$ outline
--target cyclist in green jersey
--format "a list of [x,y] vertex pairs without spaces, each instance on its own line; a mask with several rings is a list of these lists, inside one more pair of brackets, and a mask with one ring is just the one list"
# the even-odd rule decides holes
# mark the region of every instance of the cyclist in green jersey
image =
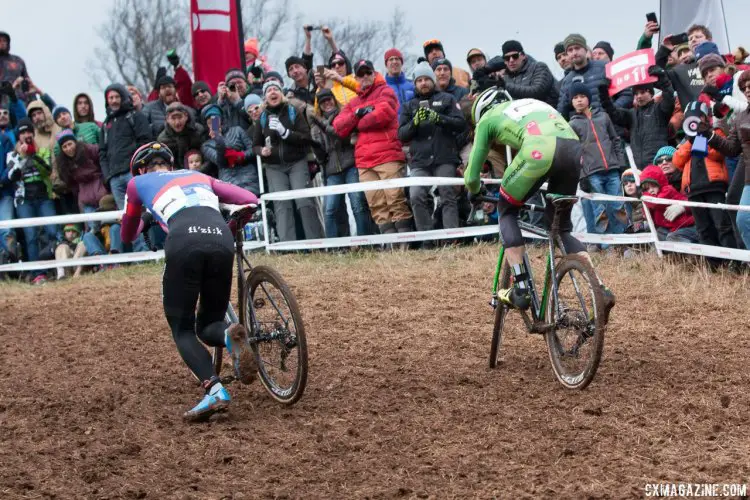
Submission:
[[[505,91],[492,87],[477,95],[472,108],[472,119],[475,124],[474,141],[464,178],[471,195],[480,192],[480,174],[493,142],[508,146],[518,152],[505,171],[502,181],[498,206],[500,234],[514,278],[512,288],[498,290],[498,299],[508,306],[519,309],[527,309],[530,305],[529,276],[524,264],[525,247],[522,234],[517,221],[519,210],[530,197],[536,193],[544,182],[548,181],[548,192],[566,195],[575,195],[579,179],[582,157],[578,136],[558,112],[548,104],[534,99],[522,99],[513,101]],[[567,253],[578,253],[589,258],[584,246],[572,235],[571,208],[560,213],[560,234]],[[614,306],[615,297],[603,284],[607,312]],[[554,210],[552,204],[548,204],[545,210],[547,224],[551,223]]]

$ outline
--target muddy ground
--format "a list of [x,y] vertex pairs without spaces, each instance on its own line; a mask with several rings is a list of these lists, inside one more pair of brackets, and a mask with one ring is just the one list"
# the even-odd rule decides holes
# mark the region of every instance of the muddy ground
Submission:
[[0,498],[232,498],[623,498],[644,496],[644,485],[657,482],[750,483],[750,374],[750,283],[748,278],[711,275],[683,264],[671,265],[647,256],[642,261],[605,258],[597,267],[619,298],[607,334],[603,360],[593,383],[583,392],[565,391],[553,376],[542,337],[525,335],[515,315],[508,322],[500,367],[490,371],[487,361],[493,315],[487,303],[496,249],[487,246],[428,252],[254,257],[279,269],[296,292],[305,317],[310,354],[310,377],[304,398],[292,408],[275,404],[260,386],[229,386],[234,399],[230,412],[201,425],[183,423],[179,418],[201,395],[176,351],[160,308],[160,267],[132,267],[42,286],[0,285],[0,372],[5,382],[0,389]]

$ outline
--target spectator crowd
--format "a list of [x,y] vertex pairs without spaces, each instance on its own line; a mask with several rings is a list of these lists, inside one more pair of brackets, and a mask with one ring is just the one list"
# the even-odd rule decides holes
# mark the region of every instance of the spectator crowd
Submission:
[[[472,146],[471,101],[488,86],[502,87],[515,99],[530,98],[545,102],[564,115],[580,138],[582,159],[580,188],[586,192],[639,197],[644,193],[658,198],[750,205],[750,162],[743,159],[750,150],[750,73],[744,63],[747,53],[721,54],[708,27],[693,24],[682,36],[666,37],[655,51],[656,64],[647,71],[656,82],[633,86],[611,96],[604,66],[616,56],[613,46],[604,40],[591,45],[583,35],[572,32],[550,50],[565,76],[558,81],[540,54],[527,54],[521,40],[506,40],[497,56],[472,47],[463,70],[438,39],[424,41],[423,55],[414,68],[404,68],[403,47],[394,47],[381,54],[347,54],[337,46],[333,32],[325,26],[320,32],[330,46],[330,54],[312,54],[312,30],[304,26],[304,53],[286,58],[282,70],[273,71],[259,54],[255,39],[245,45],[247,71],[230,67],[215,91],[204,81],[194,81],[173,50],[165,55],[171,69],[159,68],[152,90],[114,82],[105,87],[106,116],[95,118],[92,97],[82,92],[73,98],[69,109],[33,81],[22,57],[11,53],[11,35],[0,31],[0,220],[122,209],[130,174],[129,161],[136,148],[155,139],[167,145],[175,155],[175,168],[197,170],[258,194],[323,185],[339,185],[415,176],[460,177]],[[282,241],[430,230],[496,222],[495,206],[486,203],[480,216],[466,222],[471,209],[461,188],[417,186],[355,193],[272,203],[272,235]],[[0,229],[0,263],[75,257],[143,250],[143,241],[124,246],[119,239],[119,223],[30,227],[19,231]],[[736,248],[750,248],[750,213],[647,203],[661,239]],[[587,232],[612,234],[648,231],[641,203],[593,202],[585,199],[581,206]],[[505,147],[491,153],[482,176],[501,179],[507,163]],[[648,21],[640,39],[624,52],[651,47],[660,26]],[[27,278],[37,284],[52,278],[49,272],[34,271]],[[81,269],[57,268],[56,278],[82,273]],[[682,124],[688,119],[697,132],[688,134]],[[377,71],[373,60],[382,60],[385,73]],[[258,174],[258,157],[262,165],[263,186]],[[350,225],[346,197],[355,224]],[[610,250],[604,244],[588,250]]]

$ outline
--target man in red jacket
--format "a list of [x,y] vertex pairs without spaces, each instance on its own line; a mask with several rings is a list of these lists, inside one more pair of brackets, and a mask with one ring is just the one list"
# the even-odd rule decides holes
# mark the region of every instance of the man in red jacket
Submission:
[[[386,82],[382,75],[374,71],[373,63],[367,60],[360,60],[354,66],[354,73],[359,86],[358,96],[348,103],[332,123],[339,137],[346,138],[354,132],[358,134],[355,146],[355,159],[361,182],[384,180],[403,177],[405,157],[398,136],[398,115],[399,103],[396,95]],[[399,232],[408,232],[412,230],[412,215],[402,188],[365,192],[372,216],[383,234]]]

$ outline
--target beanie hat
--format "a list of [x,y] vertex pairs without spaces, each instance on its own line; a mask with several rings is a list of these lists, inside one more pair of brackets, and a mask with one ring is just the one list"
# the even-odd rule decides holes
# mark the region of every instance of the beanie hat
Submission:
[[63,144],[69,140],[75,141],[77,140],[72,130],[68,129],[64,129],[56,134],[56,138],[57,144],[62,148]]
[[655,93],[655,88],[653,83],[646,83],[648,84],[634,85],[632,88],[634,92],[641,90],[644,90],[650,92],[653,96]]
[[61,113],[67,112],[69,115],[70,113],[69,109],[64,106],[60,105],[58,105],[54,107],[52,112],[53,120],[56,121],[58,117]]
[[318,104],[327,99],[334,99],[335,102],[335,97],[333,93],[330,89],[323,89],[319,91],[318,91],[316,95],[317,100]]
[[236,68],[231,68],[226,72],[224,82],[228,82],[233,79],[239,78],[246,81],[246,77],[242,71]]
[[582,35],[575,33],[568,35],[565,39],[563,43],[565,51],[567,51],[569,47],[574,46],[579,46],[587,48],[588,46],[586,40]]
[[711,69],[718,67],[724,67],[727,65],[721,55],[710,53],[705,55],[698,60],[698,65],[702,76]]
[[627,182],[636,182],[636,174],[634,170],[630,168],[629,168],[622,172],[621,179],[622,183]]
[[258,41],[257,38],[250,38],[245,41],[244,46],[244,52],[249,53],[253,55],[257,58],[259,55]]
[[509,40],[502,44],[502,54],[504,55],[511,52],[523,52],[523,48],[521,43],[515,40]]
[[424,53],[425,57],[435,48],[440,49],[444,54],[445,52],[441,41],[436,39],[432,39],[427,41],[423,45]]
[[289,74],[289,70],[292,65],[297,64],[302,66],[305,68],[307,68],[305,61],[301,58],[297,56],[292,56],[288,58],[287,58],[285,62],[285,66],[287,73],[288,74]]
[[433,71],[439,66],[443,65],[447,65],[450,69],[451,71],[453,70],[451,62],[448,59],[444,58],[438,58],[433,61],[431,66],[433,70]]
[[387,65],[388,60],[392,57],[396,57],[400,59],[403,65],[404,59],[402,54],[398,49],[394,48],[390,48],[392,49],[387,50],[384,55],[384,61]]
[[97,212],[108,211],[116,211],[117,207],[116,202],[112,194],[105,195],[99,200],[98,207],[95,211]]
[[201,112],[202,121],[206,121],[209,117],[217,116],[221,117],[222,113],[221,109],[218,105],[214,104],[207,104]]
[[671,146],[663,146],[658,150],[653,159],[653,163],[656,164],[658,158],[665,156],[673,157],[677,150]]
[[262,99],[256,94],[250,93],[245,97],[244,102],[244,109],[246,110],[251,106],[257,105],[261,105],[262,103]]
[[16,136],[20,135],[22,132],[26,132],[31,131],[29,132],[35,133],[33,122],[29,118],[25,117],[18,121],[17,128],[17,132]]
[[414,71],[413,78],[415,82],[420,77],[427,77],[432,80],[435,85],[436,83],[436,79],[434,71],[432,67],[426,62],[421,62],[415,67]]
[[198,92],[199,91],[205,91],[211,93],[210,89],[208,85],[205,81],[197,81],[192,85],[191,89],[191,93],[194,97]]
[[168,105],[166,109],[166,116],[168,116],[174,112],[181,112],[185,114],[189,117],[189,112],[186,106],[178,101],[177,101]]
[[81,232],[79,228],[76,224],[66,224],[63,229],[63,232],[71,231],[75,231],[80,236]]
[[283,92],[283,89],[280,83],[275,80],[271,80],[265,82],[262,89],[264,98],[269,89],[273,87],[277,88],[279,91]]
[[281,74],[279,72],[275,71],[270,71],[265,74],[265,81],[267,81],[274,78],[278,80],[279,82],[283,82],[283,78]]
[[156,81],[155,88],[159,90],[161,86],[166,85],[176,85],[175,80],[171,77],[167,75],[159,77]]
[[605,41],[599,41],[593,48],[593,49],[597,49],[598,48],[604,50],[605,53],[607,53],[611,61],[613,59],[614,51],[610,43]]
[[554,52],[556,58],[558,55],[566,52],[565,46],[563,42],[558,42],[554,47]]
[[586,84],[582,82],[574,82],[570,87],[568,94],[571,100],[577,95],[585,95],[588,99],[591,105],[592,97],[591,92]]
[[715,43],[708,41],[699,44],[695,47],[694,51],[696,59],[699,60],[709,54],[721,55],[717,45]]

